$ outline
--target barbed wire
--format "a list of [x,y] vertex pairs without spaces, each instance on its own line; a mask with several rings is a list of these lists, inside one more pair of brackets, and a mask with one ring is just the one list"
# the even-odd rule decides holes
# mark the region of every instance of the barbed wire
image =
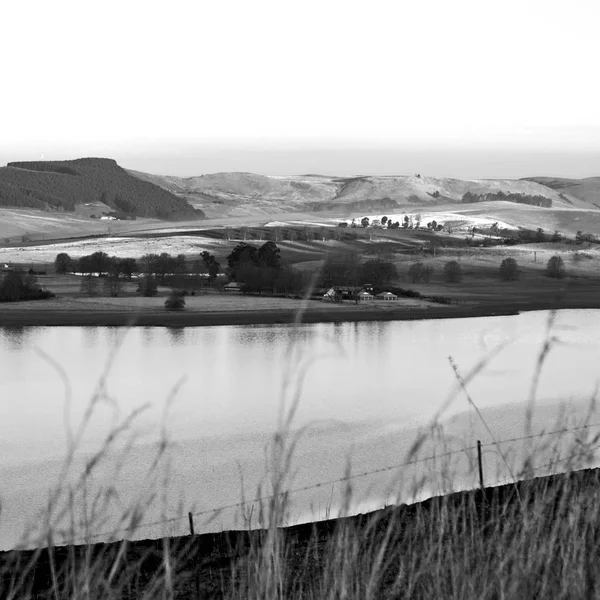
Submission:
[[532,434],[525,436],[511,438],[490,442],[482,443],[480,447],[488,447],[503,443],[509,443],[531,439],[539,438],[541,437],[563,433],[568,433],[574,431],[578,431],[595,427],[600,427],[600,422],[598,423],[593,423],[571,428],[563,428],[547,432],[543,432],[536,434]]
[[[364,471],[329,480],[319,482],[282,491],[280,494],[273,494],[253,499],[245,499],[238,502],[200,511],[189,513],[194,517],[201,517],[220,513],[232,509],[245,507],[274,500],[285,495],[291,495],[342,483],[346,483],[353,480],[410,466],[425,462],[443,459],[458,454],[466,453],[478,449],[475,445],[415,459],[376,469]],[[111,538],[120,533],[133,533],[139,529],[172,523],[188,519],[190,515],[182,515],[175,517],[171,517],[121,528],[114,529],[110,531],[77,537],[77,541],[86,541],[99,538]],[[593,423],[571,428],[564,428],[551,431],[483,443],[481,444],[482,448],[558,434],[584,430],[594,427],[600,427],[600,423]],[[544,469],[573,458],[573,456],[555,458],[551,462],[531,468],[534,472]]]

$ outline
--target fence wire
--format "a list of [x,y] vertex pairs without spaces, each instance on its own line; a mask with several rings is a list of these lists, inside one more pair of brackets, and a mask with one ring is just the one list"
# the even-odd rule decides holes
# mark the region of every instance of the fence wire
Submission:
[[[477,450],[477,445],[462,448],[407,461],[375,469],[369,470],[282,491],[280,494],[274,494],[241,501],[179,516],[166,518],[132,526],[115,529],[111,531],[78,537],[76,541],[88,541],[101,538],[114,538],[118,533],[132,534],[143,528],[152,527],[183,521],[189,519],[189,514],[193,517],[206,517],[212,515],[216,516],[225,511],[271,501],[281,497],[318,489],[327,486],[339,484],[381,473],[390,472],[397,469],[430,461],[438,460],[455,455]],[[594,427],[600,427],[600,422],[569,428],[563,428],[546,432],[482,443],[480,448],[487,448],[499,445],[560,434],[563,434],[590,429]],[[573,455],[556,458],[549,462],[531,468],[532,472],[546,470],[562,462],[573,459]],[[582,458],[582,455],[574,458]]]

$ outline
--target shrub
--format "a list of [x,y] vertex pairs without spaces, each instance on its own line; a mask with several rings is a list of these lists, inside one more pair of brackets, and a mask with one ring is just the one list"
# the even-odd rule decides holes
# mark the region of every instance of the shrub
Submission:
[[518,279],[520,270],[519,269],[517,261],[513,258],[505,258],[502,262],[500,266],[500,276],[502,280],[508,281],[512,281]]
[[184,294],[180,291],[172,290],[164,305],[167,310],[175,311],[179,311],[185,308],[185,304]]
[[460,282],[462,278],[462,267],[457,261],[453,260],[446,263],[444,267],[444,273],[445,277],[448,282],[453,283]]
[[566,272],[563,259],[560,257],[555,255],[550,258],[547,263],[546,270],[546,276],[557,279],[563,278],[565,276]]

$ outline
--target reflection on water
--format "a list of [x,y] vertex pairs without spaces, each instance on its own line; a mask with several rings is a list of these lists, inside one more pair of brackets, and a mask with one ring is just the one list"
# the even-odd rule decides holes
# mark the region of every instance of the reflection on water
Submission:
[[[59,406],[64,396],[64,386],[56,372],[34,352],[41,349],[59,363],[68,375],[73,388],[76,410],[82,411],[106,365],[112,359],[106,385],[124,413],[147,400],[156,408],[153,416],[159,415],[166,398],[183,376],[187,379],[173,407],[171,426],[183,437],[194,437],[205,429],[216,433],[269,429],[274,425],[284,373],[308,356],[315,359],[304,381],[298,417],[301,422],[335,418],[350,421],[381,419],[400,420],[430,415],[440,406],[456,382],[449,360],[450,355],[464,374],[501,344],[507,346],[468,387],[475,400],[486,406],[525,399],[546,330],[546,313],[530,313],[515,317],[505,317],[401,322],[255,326],[241,327],[176,328],[141,327],[132,329],[92,327],[46,328],[5,328],[0,334],[0,369],[3,395],[32,403],[43,413],[43,405]],[[600,330],[600,318],[597,311],[564,311],[557,322],[557,334],[561,341],[550,354],[540,384],[540,395],[554,398],[591,393],[596,383],[600,352],[593,333]],[[3,426],[15,436],[34,433],[18,405]],[[36,443],[64,435],[52,420],[35,433]],[[293,344],[296,353],[287,352]]]
[[24,327],[7,327],[3,328],[0,328],[1,333],[0,336],[0,341],[2,349],[7,351],[22,350],[29,343],[34,332],[34,328]]

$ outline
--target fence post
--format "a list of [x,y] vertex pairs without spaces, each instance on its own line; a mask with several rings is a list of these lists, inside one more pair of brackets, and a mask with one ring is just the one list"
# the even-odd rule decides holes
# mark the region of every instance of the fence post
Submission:
[[485,489],[483,475],[482,455],[481,448],[481,441],[477,440],[478,465],[479,471],[479,477],[480,487],[482,490]]
[[193,518],[192,512],[188,512],[189,524],[190,529],[190,533],[193,537],[195,535],[194,531],[194,527]]

